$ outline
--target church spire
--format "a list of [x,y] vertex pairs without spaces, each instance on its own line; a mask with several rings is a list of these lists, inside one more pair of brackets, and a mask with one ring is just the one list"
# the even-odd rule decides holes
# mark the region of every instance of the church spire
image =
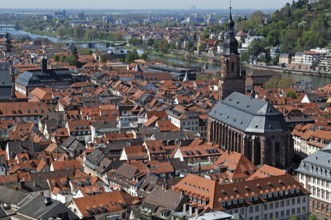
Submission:
[[235,23],[234,23],[232,15],[232,10],[231,1],[230,3],[230,7],[229,8],[230,12],[229,17],[229,22],[228,27],[229,25],[229,30],[233,30],[234,26]]
[[238,49],[238,42],[235,38],[235,31],[234,29],[235,23],[232,16],[232,8],[230,5],[229,12],[228,30],[226,34],[225,33],[225,38],[223,44],[223,54],[229,55],[233,54],[237,55],[239,54]]
[[245,77],[241,75],[240,60],[240,55],[238,51],[238,42],[235,37],[235,23],[232,16],[232,7],[230,6],[229,14],[228,29],[223,42],[223,52],[220,58],[221,60],[221,71],[219,83],[218,82],[219,88],[219,96],[220,100],[222,100],[233,92],[245,93]]

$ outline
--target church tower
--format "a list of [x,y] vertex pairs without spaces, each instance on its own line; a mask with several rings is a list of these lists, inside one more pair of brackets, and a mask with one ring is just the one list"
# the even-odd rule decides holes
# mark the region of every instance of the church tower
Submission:
[[230,16],[228,24],[228,30],[226,34],[225,33],[225,38],[223,44],[223,52],[220,58],[221,60],[221,73],[220,78],[218,83],[219,91],[219,99],[222,100],[233,92],[245,93],[245,78],[244,74],[241,74],[240,63],[240,55],[238,51],[238,42],[235,38],[235,33],[234,26],[235,24],[232,17],[231,6],[230,8]]

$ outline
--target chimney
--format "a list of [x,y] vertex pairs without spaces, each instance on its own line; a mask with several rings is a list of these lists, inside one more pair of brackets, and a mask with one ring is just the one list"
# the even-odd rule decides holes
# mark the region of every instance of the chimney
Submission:
[[52,202],[51,198],[47,197],[46,197],[44,202],[45,206],[48,206],[52,204]]
[[42,60],[41,69],[43,73],[46,73],[47,71],[47,60],[48,62],[47,57],[43,56]]
[[20,189],[24,189],[26,187],[25,182],[26,181],[21,181],[20,184]]
[[189,216],[193,216],[192,215],[193,210],[191,209],[193,209],[192,206],[189,206]]
[[198,217],[199,215],[199,211],[197,206],[195,209],[195,217]]

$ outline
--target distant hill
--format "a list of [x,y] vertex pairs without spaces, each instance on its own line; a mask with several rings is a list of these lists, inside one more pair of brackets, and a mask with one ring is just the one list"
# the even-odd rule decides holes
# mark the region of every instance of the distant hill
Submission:
[[276,11],[268,18],[261,12],[254,13],[249,20],[243,20],[238,23],[237,29],[243,29],[246,31],[251,31],[251,35],[258,35],[265,36],[267,40],[267,45],[272,46],[281,45],[281,52],[295,52],[307,50],[317,47],[331,47],[331,0],[316,0],[316,3],[309,3],[309,0],[300,0],[298,1],[293,1],[292,4],[287,4],[281,9]]

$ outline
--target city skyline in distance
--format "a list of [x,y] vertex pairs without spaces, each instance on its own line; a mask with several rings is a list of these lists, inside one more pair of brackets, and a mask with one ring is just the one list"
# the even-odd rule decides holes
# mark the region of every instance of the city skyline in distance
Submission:
[[[124,0],[118,1],[96,0],[92,1],[88,0],[73,0],[69,1],[65,0],[57,0],[56,2],[41,0],[31,0],[27,1],[17,0],[10,0],[12,1],[3,2],[1,6],[2,9],[6,8],[21,9],[40,9],[44,8],[51,9],[85,9],[89,8],[94,9],[225,9],[229,7],[230,1],[226,0],[222,0],[218,1],[214,0],[206,0],[202,1],[198,0],[169,0],[163,3],[161,1],[153,0]],[[291,2],[288,0],[269,1],[255,0],[250,0],[249,2],[246,0],[232,0],[232,7],[235,9],[275,9],[280,8],[288,2]]]

